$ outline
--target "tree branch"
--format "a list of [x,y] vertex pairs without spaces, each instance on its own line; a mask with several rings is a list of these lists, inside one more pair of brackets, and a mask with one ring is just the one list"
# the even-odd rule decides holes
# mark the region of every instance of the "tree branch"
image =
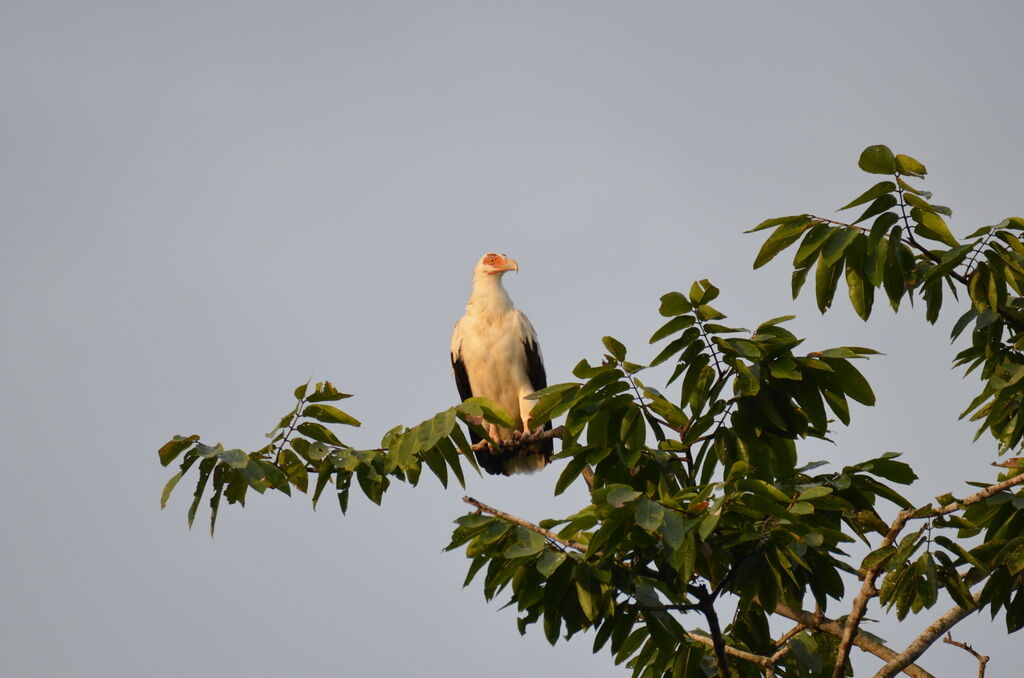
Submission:
[[509,522],[539,534],[552,541],[577,550],[583,552],[587,552],[587,545],[571,540],[562,539],[554,533],[539,526],[517,517],[503,512],[480,502],[468,496],[464,496],[463,501],[476,507],[479,512],[490,514]]
[[[543,431],[537,434],[531,433],[525,433],[520,437],[512,441],[502,441],[501,444],[503,450],[513,450],[521,454],[524,454],[530,451],[524,449],[529,445],[546,440],[554,438],[561,438],[564,431],[564,426],[559,426],[549,430]],[[489,448],[489,444],[486,440],[482,440],[471,447],[474,452],[486,450]]]
[[979,661],[979,667],[978,678],[984,678],[986,665],[990,658],[989,656],[982,655],[976,651],[968,644],[956,641],[952,637],[950,633],[947,633],[944,642],[961,648],[969,653]]
[[[831,678],[843,678],[846,663],[848,659],[851,646],[870,598],[878,594],[874,583],[885,564],[884,560],[867,569],[864,573],[863,582],[860,592],[855,598],[842,633],[837,651],[836,660]],[[879,548],[891,546],[913,512],[909,510],[903,510],[895,518],[888,532],[881,543]]]
[[718,617],[714,605],[715,596],[706,591],[702,585],[699,597],[699,608],[708,623],[712,642],[716,657],[716,661],[721,678],[730,678],[731,673],[729,669],[727,657],[727,647],[725,643]]
[[[827,633],[834,636],[842,637],[844,625],[839,622],[802,610],[794,610],[780,602],[773,612],[802,624],[812,630]],[[854,637],[853,644],[864,651],[888,662],[896,657],[897,653],[883,644],[859,634]],[[936,678],[931,674],[915,664],[909,664],[902,668],[903,673],[914,678]]]
[[[729,655],[752,662],[763,667],[768,668],[774,665],[773,657],[769,657],[752,653],[726,645],[724,645],[724,652]],[[690,639],[701,643],[714,649],[715,643],[711,637],[691,632],[686,632],[686,636]]]
[[943,515],[947,514],[984,500],[1004,490],[1017,485],[1024,484],[1024,474],[1019,475],[989,486],[961,500],[956,501],[936,509],[937,513]]
[[889,678],[922,655],[939,637],[957,623],[976,610],[980,600],[981,592],[974,596],[975,606],[969,609],[954,606],[930,625],[905,649],[895,657],[887,662],[885,666],[875,674],[875,678]]

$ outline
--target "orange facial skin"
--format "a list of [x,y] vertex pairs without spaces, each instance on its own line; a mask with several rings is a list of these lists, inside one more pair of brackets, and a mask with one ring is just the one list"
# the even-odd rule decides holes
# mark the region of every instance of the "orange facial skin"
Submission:
[[493,270],[488,270],[486,274],[493,275],[497,275],[511,270],[518,271],[518,265],[516,261],[498,253],[487,253],[483,259],[483,264]]

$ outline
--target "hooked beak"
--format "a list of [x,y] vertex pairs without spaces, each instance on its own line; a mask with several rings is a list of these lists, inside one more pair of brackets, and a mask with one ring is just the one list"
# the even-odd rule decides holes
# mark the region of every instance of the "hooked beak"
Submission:
[[518,263],[513,259],[505,257],[502,257],[501,262],[491,268],[493,269],[486,272],[490,275],[499,275],[509,271],[514,271],[518,272]]

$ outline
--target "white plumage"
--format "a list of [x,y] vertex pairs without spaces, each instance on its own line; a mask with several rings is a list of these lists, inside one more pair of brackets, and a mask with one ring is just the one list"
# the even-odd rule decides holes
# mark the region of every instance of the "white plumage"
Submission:
[[[526,399],[527,395],[546,386],[546,376],[535,330],[525,315],[515,308],[502,283],[502,276],[509,270],[519,271],[517,262],[500,254],[489,253],[484,255],[474,269],[472,292],[463,317],[456,324],[451,341],[451,359],[460,395],[464,400],[474,396],[487,398],[503,408],[516,420],[516,430],[504,429],[492,425],[489,432],[493,439],[505,442],[516,441],[527,425],[534,401]],[[478,462],[491,474],[507,474],[534,471],[544,467],[550,458],[553,446],[550,439],[532,445],[524,455],[514,450],[484,450],[477,453]],[[480,439],[471,432],[473,443]]]

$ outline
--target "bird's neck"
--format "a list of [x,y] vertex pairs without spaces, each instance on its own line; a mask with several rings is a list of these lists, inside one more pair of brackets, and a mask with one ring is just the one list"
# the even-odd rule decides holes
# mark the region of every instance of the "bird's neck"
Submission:
[[466,310],[468,315],[492,316],[502,314],[512,310],[515,306],[501,283],[501,276],[482,273],[474,276],[472,291]]

